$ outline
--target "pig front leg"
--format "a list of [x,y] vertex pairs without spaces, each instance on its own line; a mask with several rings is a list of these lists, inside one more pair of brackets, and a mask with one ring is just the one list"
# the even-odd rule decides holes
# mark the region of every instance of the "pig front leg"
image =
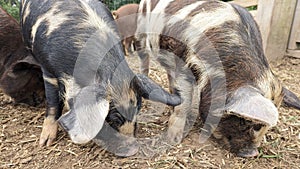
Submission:
[[40,134],[40,138],[39,145],[41,146],[45,146],[43,145],[49,146],[53,143],[56,138],[58,129],[58,124],[57,120],[62,114],[63,105],[63,101],[60,95],[60,89],[59,84],[57,78],[53,78],[50,76],[46,76],[44,73],[45,90],[46,94],[47,106],[46,112],[41,135]]
[[175,94],[176,90],[175,85],[175,72],[170,70],[167,70],[167,75],[169,84],[168,88],[169,86],[169,90],[171,94]]
[[123,41],[124,49],[126,57],[127,56],[129,56],[129,53],[132,53],[131,47],[133,42],[133,37],[126,37]]
[[149,74],[149,63],[150,65],[149,55],[143,51],[139,51],[138,54],[139,52],[140,62],[141,60],[140,71],[141,73],[148,76]]
[[129,56],[128,47],[128,45],[125,38],[123,41],[122,39],[122,43],[123,47],[125,56]]
[[140,72],[145,75],[148,76],[149,72],[149,68],[150,60],[148,52],[146,49],[146,43],[144,39],[143,40],[137,41],[135,43],[136,48],[138,55],[140,59],[141,64],[140,65]]
[[[190,123],[190,121],[195,121],[195,119],[188,119],[188,122],[187,120],[187,116],[188,118],[192,117],[193,112],[192,107],[194,91],[193,83],[187,81],[183,75],[181,80],[181,76],[178,80],[177,78],[177,85],[179,93],[183,101],[182,103],[174,108],[174,112],[171,115],[169,119],[169,125],[167,133],[167,137],[168,141],[172,144],[177,144],[181,142],[184,137],[185,133],[185,129],[189,130],[193,123]],[[174,93],[174,88],[172,88],[172,89]]]

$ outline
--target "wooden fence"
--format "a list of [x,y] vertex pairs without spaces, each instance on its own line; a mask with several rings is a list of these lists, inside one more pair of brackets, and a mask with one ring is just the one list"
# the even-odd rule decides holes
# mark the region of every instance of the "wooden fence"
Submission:
[[281,59],[286,55],[289,55],[295,57],[300,58],[300,0],[235,0],[229,3],[236,3],[244,7],[249,7],[257,5],[257,10],[251,12],[254,16],[260,28],[262,35],[265,54],[270,62],[275,62]]
[[291,28],[291,32],[290,34],[288,46],[287,50],[287,54],[293,56],[300,58],[300,0],[297,0],[294,16]]

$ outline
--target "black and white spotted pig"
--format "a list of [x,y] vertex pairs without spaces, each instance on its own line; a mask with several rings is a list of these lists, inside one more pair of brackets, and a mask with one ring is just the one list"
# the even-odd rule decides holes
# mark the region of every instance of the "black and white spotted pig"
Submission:
[[41,69],[40,69],[39,65],[35,62],[29,51],[25,47],[21,35],[20,26],[16,20],[0,7],[0,87],[3,92],[7,95],[11,97],[15,103],[23,103],[31,105],[36,106],[43,102],[45,97],[44,94],[44,87]]
[[187,122],[186,117],[196,108],[205,124],[204,128],[233,152],[240,156],[249,157],[258,155],[258,147],[263,137],[270,127],[276,125],[278,118],[278,112],[277,108],[283,101],[299,109],[300,101],[293,93],[282,87],[280,83],[271,70],[263,51],[260,32],[257,25],[250,14],[242,7],[219,1],[203,1],[191,0],[187,1],[177,0],[142,0],[139,7],[138,25],[137,30],[138,52],[142,61],[141,71],[147,75],[149,70],[149,54],[154,56],[167,69],[171,91],[178,91],[183,100],[182,104],[176,107],[169,120],[169,126],[167,134],[170,141],[177,143],[183,138],[184,128]]
[[[108,149],[119,156],[129,156],[135,154],[138,149],[134,136],[136,120],[136,116],[141,106],[141,97],[165,103],[169,105],[178,105],[181,101],[179,96],[171,95],[147,77],[142,75],[135,75],[126,63],[115,24],[112,16],[109,10],[98,0],[23,0],[21,8],[21,26],[25,43],[31,50],[35,58],[41,66],[45,83],[47,106],[46,115],[40,139],[40,145],[50,145],[56,137],[58,121],[65,130],[67,130],[73,142],[78,143],[85,143],[92,140],[98,143],[103,142]],[[61,117],[62,111],[64,105],[69,111]]]

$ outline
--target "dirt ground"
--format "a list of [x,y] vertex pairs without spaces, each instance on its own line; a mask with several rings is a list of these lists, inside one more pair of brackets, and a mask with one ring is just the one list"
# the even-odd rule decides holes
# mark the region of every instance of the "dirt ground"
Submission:
[[[15,105],[1,93],[0,96],[0,168],[98,168],[104,169],[109,168],[217,168],[254,168],[259,169],[272,168],[276,169],[283,168],[300,168],[300,111],[290,108],[283,107],[279,109],[280,115],[280,119],[278,125],[270,130],[267,134],[260,148],[260,156],[248,159],[237,157],[210,140],[204,143],[199,143],[199,132],[201,127],[198,121],[182,143],[176,146],[156,146],[158,137],[166,131],[169,109],[163,105],[151,102],[145,102],[142,110],[139,116],[138,131],[138,136],[142,143],[147,143],[147,146],[141,146],[140,152],[136,156],[125,158],[118,158],[92,142],[84,145],[79,145],[73,144],[67,134],[60,127],[57,141],[53,146],[40,148],[38,145],[39,136],[41,132],[45,107],[37,108],[21,105]],[[281,64],[272,66],[275,73],[286,87],[295,92],[300,98],[300,59],[285,57]],[[156,65],[152,63],[151,77],[165,87],[167,86],[166,74]],[[129,62],[136,69],[138,61],[138,57],[130,57]]]

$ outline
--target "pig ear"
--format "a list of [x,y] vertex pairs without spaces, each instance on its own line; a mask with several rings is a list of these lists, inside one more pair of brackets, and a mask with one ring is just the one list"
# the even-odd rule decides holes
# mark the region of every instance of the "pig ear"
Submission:
[[40,66],[40,64],[34,59],[32,55],[29,55],[27,56],[23,59],[16,62],[19,63],[25,63],[33,65]]
[[283,100],[283,104],[286,106],[296,108],[296,109],[300,110],[300,100],[294,93],[287,89],[283,87],[283,93],[284,95]]
[[95,86],[89,86],[82,89],[73,101],[70,107],[70,111],[68,112],[58,119],[58,121],[63,128],[67,131],[71,139],[75,143],[86,143],[94,138],[99,132],[102,128],[109,110],[109,102],[105,98],[105,91],[101,90]]
[[238,116],[243,117],[246,119],[254,120],[265,123],[266,124],[272,126],[276,125],[278,120],[278,111],[276,107],[272,102],[272,101],[266,98],[256,89],[252,87],[242,87],[235,91],[226,107],[226,113],[229,114],[233,114]]
[[22,59],[17,61],[13,66],[13,69],[12,69],[14,73],[19,72],[25,72],[31,70],[33,68],[40,68],[40,66],[37,62],[33,57],[34,56],[29,55]]
[[179,95],[173,94],[171,94],[166,91],[160,86],[156,83],[146,76],[141,74],[137,74],[132,81],[131,84],[134,90],[144,98],[147,99],[154,101],[160,102],[168,105],[175,106],[179,105],[181,103],[181,99]]
[[117,11],[112,11],[113,18],[116,20],[117,18],[118,20],[118,15]]

